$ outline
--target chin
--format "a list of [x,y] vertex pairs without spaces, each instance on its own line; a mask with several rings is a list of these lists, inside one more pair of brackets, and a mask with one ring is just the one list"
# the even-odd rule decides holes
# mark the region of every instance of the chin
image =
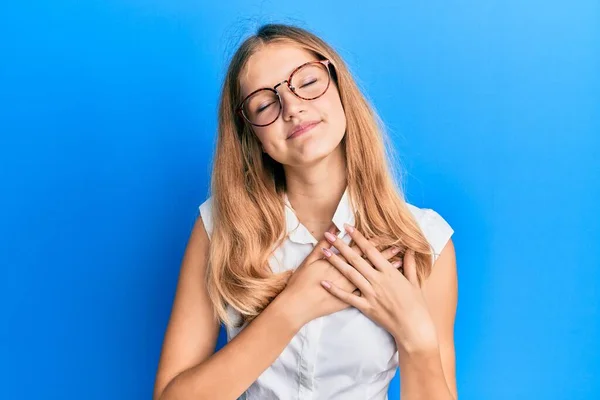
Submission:
[[335,152],[341,149],[341,137],[340,140],[336,140],[333,144],[332,142],[326,143],[318,141],[314,141],[313,143],[307,143],[302,150],[300,155],[301,159],[297,161],[299,165],[311,165],[317,163],[331,155]]

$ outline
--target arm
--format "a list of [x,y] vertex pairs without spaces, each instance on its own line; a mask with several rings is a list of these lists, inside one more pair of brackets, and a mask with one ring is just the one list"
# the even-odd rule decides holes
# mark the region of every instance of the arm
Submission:
[[212,399],[236,399],[273,363],[303,324],[291,314],[292,310],[286,307],[287,299],[283,294],[277,297],[245,328],[230,342],[213,355],[220,325],[215,322],[204,282],[204,277],[208,255],[209,239],[200,216],[196,222],[188,243],[182,264],[172,312],[165,336],[156,378],[153,398],[157,400]]
[[453,242],[449,240],[432,269],[432,273],[423,285],[424,296],[437,331],[438,344],[429,348],[416,350],[412,352],[403,351],[399,345],[399,354],[401,389],[401,398],[405,400],[427,399],[432,400],[454,400],[458,399],[455,371],[454,325],[457,303],[458,289],[455,252]]

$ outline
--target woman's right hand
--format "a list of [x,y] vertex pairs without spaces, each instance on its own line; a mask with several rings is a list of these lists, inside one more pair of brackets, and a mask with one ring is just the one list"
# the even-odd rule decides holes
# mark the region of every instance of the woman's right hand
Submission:
[[[299,319],[302,325],[318,317],[327,315],[350,307],[350,305],[338,299],[323,288],[320,283],[323,279],[329,281],[348,293],[359,292],[355,285],[337,270],[324,256],[322,248],[331,249],[331,244],[324,239],[317,243],[311,252],[294,272],[288,280],[287,285],[280,294],[287,298],[288,304],[295,313],[295,317]],[[389,248],[382,251],[382,255],[388,260],[396,254]],[[337,229],[333,224],[328,231],[336,235]],[[360,254],[363,254],[357,246],[351,247]],[[374,240],[370,241],[375,244]]]

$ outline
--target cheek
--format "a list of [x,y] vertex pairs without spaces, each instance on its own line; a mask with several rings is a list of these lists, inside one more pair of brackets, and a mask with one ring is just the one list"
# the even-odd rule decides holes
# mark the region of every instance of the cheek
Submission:
[[281,128],[278,127],[278,123],[277,122],[269,126],[261,128],[257,127],[253,128],[255,136],[261,145],[266,149],[268,149],[272,147],[273,138],[279,137],[282,133],[280,132]]
[[253,127],[251,128],[255,137],[260,143],[264,143],[264,139],[265,135],[264,130],[263,128],[259,128]]
[[328,95],[324,100],[326,102],[323,106],[323,112],[325,118],[331,127],[338,128],[345,130],[346,122],[346,118],[345,113],[338,94],[336,90],[334,90],[330,93]]

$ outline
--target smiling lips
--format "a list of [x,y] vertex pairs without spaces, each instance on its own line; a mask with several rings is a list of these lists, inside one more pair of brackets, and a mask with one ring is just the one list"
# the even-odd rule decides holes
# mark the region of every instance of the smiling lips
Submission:
[[322,121],[311,121],[303,123],[302,123],[298,125],[298,126],[294,128],[291,134],[287,139],[291,139],[296,137],[308,131],[320,123]]

